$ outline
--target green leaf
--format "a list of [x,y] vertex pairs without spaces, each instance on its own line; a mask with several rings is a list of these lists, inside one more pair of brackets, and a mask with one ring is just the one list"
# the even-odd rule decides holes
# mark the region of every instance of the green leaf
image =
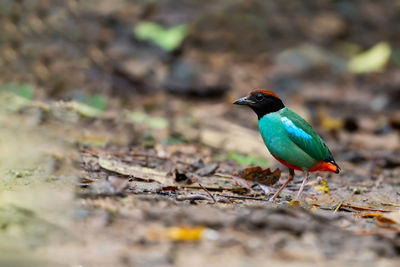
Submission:
[[133,122],[137,123],[141,123],[145,122],[148,117],[147,114],[146,114],[142,112],[138,112],[134,111],[136,112],[131,112],[128,116]]
[[145,114],[147,113],[139,112],[135,112],[128,113],[128,117],[132,122],[137,123],[143,123],[151,128],[156,129],[164,129],[168,127],[170,122],[166,119],[162,117],[152,116]]
[[165,139],[165,144],[168,145],[184,144],[185,142],[185,140],[180,136],[172,136]]
[[148,125],[152,128],[157,129],[164,129],[168,127],[169,123],[165,118],[159,117],[149,117],[148,121]]
[[80,115],[84,117],[99,117],[102,113],[102,111],[96,108],[94,108],[86,104],[80,102],[74,101],[70,102],[67,102],[66,105],[69,108]]
[[28,100],[32,100],[33,98],[34,93],[34,89],[31,85],[25,84],[20,84],[20,85],[12,83],[9,83],[5,84],[0,88],[7,91],[13,93],[18,96]]
[[392,53],[392,59],[394,63],[398,66],[400,66],[400,51],[398,48],[396,51],[395,49]]
[[99,95],[88,95],[76,100],[81,103],[96,109],[103,111],[105,110],[107,105],[107,101],[103,96]]
[[164,50],[171,51],[179,47],[184,39],[187,35],[187,25],[180,25],[169,28],[164,28],[158,24],[151,22],[142,22],[137,25],[134,30],[134,35],[140,40],[151,41],[157,45]]
[[108,138],[98,135],[100,136],[86,136],[82,137],[77,141],[81,144],[90,147],[104,147],[106,146],[108,142]]
[[33,172],[34,171],[28,170],[9,170],[8,173],[16,178],[25,178],[31,176],[32,176]]
[[152,40],[157,39],[159,35],[163,33],[164,29],[159,25],[155,23],[151,22],[142,22],[135,26],[134,32],[137,38],[141,40]]
[[82,95],[75,100],[70,102],[67,102],[66,105],[69,108],[80,115],[86,117],[97,117],[101,116],[101,115],[106,108],[107,104],[107,101],[103,96],[99,95],[88,95],[84,94],[86,95]]
[[34,89],[31,85],[25,84],[20,84],[8,83],[0,86],[0,113],[4,113],[15,112],[20,110],[28,105],[33,98],[34,94]]
[[362,73],[375,72],[382,71],[390,58],[391,53],[391,49],[390,45],[386,42],[380,42],[374,46],[370,49],[353,57],[348,64],[348,68],[350,72],[355,73]]

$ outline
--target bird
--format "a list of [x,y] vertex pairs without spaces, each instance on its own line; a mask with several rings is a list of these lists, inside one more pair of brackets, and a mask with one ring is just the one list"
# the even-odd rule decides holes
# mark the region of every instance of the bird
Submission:
[[299,115],[284,105],[282,101],[274,92],[264,89],[257,89],[252,91],[246,96],[235,100],[233,104],[249,106],[257,115],[259,130],[263,140],[267,148],[274,158],[289,169],[289,178],[272,197],[269,201],[274,202],[284,188],[294,179],[295,171],[303,171],[304,175],[303,181],[295,199],[298,201],[309,179],[309,172],[322,171],[333,172],[338,174],[341,170],[339,166],[335,161],[329,149],[321,138],[308,122]]

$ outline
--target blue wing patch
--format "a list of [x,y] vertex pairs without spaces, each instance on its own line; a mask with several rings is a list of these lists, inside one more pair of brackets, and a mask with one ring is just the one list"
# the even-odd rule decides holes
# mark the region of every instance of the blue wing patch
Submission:
[[312,136],[307,133],[302,129],[296,126],[289,118],[285,117],[281,117],[281,120],[286,130],[291,134],[293,134],[301,138],[308,139],[312,139]]

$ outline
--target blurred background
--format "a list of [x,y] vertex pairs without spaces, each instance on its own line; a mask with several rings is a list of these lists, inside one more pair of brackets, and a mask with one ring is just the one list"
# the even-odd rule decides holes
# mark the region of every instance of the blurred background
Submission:
[[[82,165],[89,164],[76,153],[84,147],[129,151],[132,147],[159,155],[169,156],[167,146],[184,145],[176,150],[209,160],[228,161],[227,172],[252,164],[271,167],[278,166],[261,146],[262,142],[257,132],[257,119],[250,110],[233,106],[232,101],[256,88],[264,88],[275,91],[288,106],[309,120],[325,139],[343,170],[343,175],[356,182],[364,179],[373,184],[385,178],[394,189],[399,188],[400,144],[400,1],[322,0],[318,1],[210,0],[197,1],[191,0],[0,0],[0,123],[4,126],[0,131],[0,170],[3,174],[2,188],[13,193],[2,193],[3,203],[10,203],[0,207],[0,220],[21,230],[10,230],[0,245],[7,249],[17,235],[22,243],[13,243],[11,251],[26,248],[26,237],[30,248],[47,243],[47,228],[31,233],[41,221],[28,221],[31,216],[17,208],[21,206],[68,228],[69,216],[53,205],[49,206],[49,200],[59,199],[72,210],[75,204],[72,194],[76,178],[83,178]],[[26,185],[33,185],[47,192],[35,191],[26,194]],[[34,200],[37,193],[45,197],[36,205]],[[19,214],[18,220],[10,219]]]
[[79,1],[50,1],[46,0],[20,1],[2,0],[1,5],[1,83],[29,84],[37,88],[34,98],[75,99],[87,95],[97,94],[122,99],[128,104],[139,96],[168,92],[180,96],[196,96],[201,98],[222,97],[230,94],[241,95],[254,88],[263,87],[272,89],[283,95],[305,95],[307,101],[320,100],[335,103],[351,97],[354,105],[357,101],[375,103],[375,110],[381,106],[392,107],[399,101],[397,68],[400,63],[399,40],[399,1],[389,1],[292,1],[150,1],[99,0]]
[[[220,103],[227,103],[255,88],[267,88],[278,93],[289,104],[315,109],[321,104],[330,109],[329,116],[342,118],[348,130],[355,130],[360,124],[384,129],[387,126],[399,128],[400,116],[396,109],[400,100],[398,67],[400,63],[399,37],[399,1],[393,1],[290,1],[140,1],[108,0],[86,1],[9,1],[5,0],[0,3],[1,47],[0,68],[2,88],[6,90],[25,85],[33,88],[21,89],[25,97],[40,100],[50,99],[80,102],[101,110],[114,107],[151,109],[156,106],[165,113],[174,107],[174,99],[199,101],[210,100]],[[224,116],[241,118],[243,124],[249,123],[248,112],[231,107],[219,112]],[[325,115],[325,110],[313,110],[309,116]],[[327,120],[328,128],[340,127],[340,123],[331,125]],[[382,124],[371,126],[368,119]],[[365,114],[369,118],[357,120]]]

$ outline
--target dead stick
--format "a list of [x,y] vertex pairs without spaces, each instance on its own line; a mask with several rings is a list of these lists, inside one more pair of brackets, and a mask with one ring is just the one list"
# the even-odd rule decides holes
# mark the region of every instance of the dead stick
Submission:
[[[166,161],[170,160],[171,161],[175,161],[170,159],[172,158],[168,157],[164,157],[156,155],[149,154],[145,153],[135,152],[136,151],[133,151],[129,152],[129,155],[136,157],[140,157],[153,158]],[[176,160],[175,163],[178,163],[186,165],[191,166],[194,164],[186,162],[180,160]]]
[[178,201],[191,200],[205,200],[209,201],[213,200],[209,197],[201,194],[191,194],[189,195],[180,195],[176,196],[176,200]]
[[217,196],[228,198],[238,199],[249,200],[265,201],[268,202],[269,200],[262,198],[251,197],[245,196],[236,196],[226,195],[222,195],[218,194]]
[[[239,187],[237,188],[231,188],[217,187],[207,186],[207,189],[213,191],[224,191],[224,190],[233,192],[238,193],[243,192],[247,192],[247,190],[248,189]],[[198,186],[186,185],[182,185],[183,188],[192,189],[202,189],[202,188]]]
[[215,198],[214,197],[208,190],[209,189],[207,189],[199,183],[198,183],[201,188],[205,191],[206,191],[207,194],[211,197],[214,202],[213,204],[217,203],[216,202]]
[[336,213],[340,208],[343,204],[343,201],[341,201],[334,210],[334,213]]
[[228,174],[220,173],[215,173],[215,175],[223,178],[232,178],[232,175]]

